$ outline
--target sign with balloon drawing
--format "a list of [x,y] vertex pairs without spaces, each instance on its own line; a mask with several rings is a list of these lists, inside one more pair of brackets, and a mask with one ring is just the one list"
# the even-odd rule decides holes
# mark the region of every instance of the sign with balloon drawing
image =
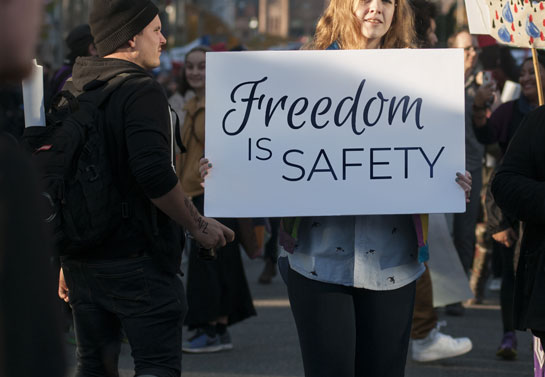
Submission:
[[542,30],[545,28],[545,5],[543,1],[537,2],[530,0],[500,0],[492,1],[488,1],[490,16],[490,34],[504,44],[521,47],[545,47],[545,36]]

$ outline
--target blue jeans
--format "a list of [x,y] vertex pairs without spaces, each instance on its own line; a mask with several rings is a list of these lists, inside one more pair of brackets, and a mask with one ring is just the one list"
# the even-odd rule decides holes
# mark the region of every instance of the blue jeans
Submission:
[[183,320],[187,311],[187,305],[183,285],[178,275],[167,273],[160,269],[149,255],[140,257],[109,260],[88,260],[69,258],[63,260],[62,265],[69,292],[70,304],[72,308],[77,346],[77,360],[76,377],[99,376],[118,377],[117,363],[120,351],[121,329],[123,329],[130,343],[135,365],[135,375],[174,376],[181,376],[181,345]]

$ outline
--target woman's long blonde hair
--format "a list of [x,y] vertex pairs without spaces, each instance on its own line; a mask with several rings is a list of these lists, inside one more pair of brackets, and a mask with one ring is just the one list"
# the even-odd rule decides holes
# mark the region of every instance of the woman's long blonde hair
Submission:
[[[362,45],[361,20],[358,20],[353,10],[354,0],[330,0],[330,3],[324,12],[317,25],[315,35],[313,41],[304,48],[313,49],[325,49],[336,41],[341,49],[359,49]],[[415,47],[415,36],[413,10],[407,0],[391,0],[396,2],[396,7],[390,28],[383,38],[381,48],[402,48]]]

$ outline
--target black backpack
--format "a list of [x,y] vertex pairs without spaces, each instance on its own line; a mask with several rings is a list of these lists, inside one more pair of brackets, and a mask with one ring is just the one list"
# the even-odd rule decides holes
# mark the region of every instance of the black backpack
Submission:
[[122,221],[128,217],[127,193],[121,190],[113,174],[106,144],[105,113],[104,108],[110,95],[126,81],[138,75],[121,74],[113,78],[98,88],[81,93],[76,97],[72,82],[69,80],[63,91],[57,95],[47,116],[46,127],[32,127],[25,129],[23,137],[23,146],[33,154],[33,158],[40,172],[43,194],[49,208],[45,221],[50,224],[56,245],[62,255],[80,254],[100,246],[107,237],[117,230]]

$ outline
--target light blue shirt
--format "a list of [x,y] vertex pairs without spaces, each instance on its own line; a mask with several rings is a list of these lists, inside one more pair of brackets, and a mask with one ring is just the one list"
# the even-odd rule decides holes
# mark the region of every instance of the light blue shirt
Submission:
[[425,270],[424,264],[417,261],[418,250],[417,239],[411,215],[375,215],[371,216],[348,216],[308,217],[302,218],[298,232],[298,242],[293,254],[289,254],[289,261],[292,269],[308,278],[324,282],[375,290],[393,290],[404,286],[416,280]]

